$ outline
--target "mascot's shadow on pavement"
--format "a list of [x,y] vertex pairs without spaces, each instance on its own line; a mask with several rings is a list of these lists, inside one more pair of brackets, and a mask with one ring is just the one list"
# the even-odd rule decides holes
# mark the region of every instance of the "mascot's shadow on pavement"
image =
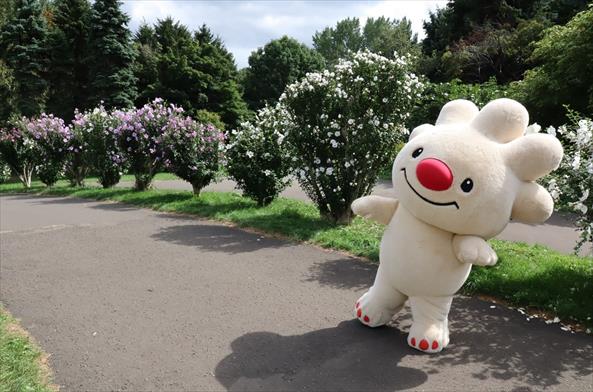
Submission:
[[[404,338],[412,321],[409,307],[404,308],[388,326],[370,329],[360,324],[356,319],[342,322],[335,327],[317,330],[300,335],[284,336],[270,332],[247,333],[231,342],[232,353],[219,362],[215,370],[216,379],[228,390],[270,391],[275,390],[344,390],[348,391],[375,390],[400,390],[422,386],[433,374],[449,372],[453,378],[461,376],[475,380],[476,384],[493,379],[503,382],[508,379],[512,384],[528,386],[537,390],[558,385],[564,372],[581,377],[589,377],[593,374],[592,361],[593,343],[587,334],[563,332],[558,325],[549,325],[538,319],[527,320],[521,313],[492,303],[465,297],[457,297],[457,305],[451,312],[452,335],[456,340],[438,355],[422,354],[408,346]],[[406,358],[406,365],[400,364]]]
[[384,327],[371,331],[355,320],[341,322],[337,327],[318,330],[301,335],[283,336],[269,332],[261,332],[249,333],[234,340],[231,345],[233,352],[219,363],[215,371],[216,378],[229,390],[269,391],[274,390],[374,390],[381,389],[390,390],[412,388],[423,384],[427,378],[427,374],[421,370],[397,366],[403,355],[416,355],[413,349],[408,347],[402,333],[396,328]]

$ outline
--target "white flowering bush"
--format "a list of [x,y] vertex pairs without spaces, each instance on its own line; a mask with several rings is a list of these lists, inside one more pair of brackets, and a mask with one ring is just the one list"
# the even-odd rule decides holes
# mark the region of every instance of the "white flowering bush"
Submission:
[[545,180],[548,189],[555,201],[561,205],[570,209],[578,215],[577,226],[581,234],[574,251],[578,251],[584,243],[593,241],[593,120],[586,118],[580,118],[574,113],[570,113],[571,124],[561,126],[557,128],[551,127],[547,128],[546,132],[558,137],[563,143],[564,151],[564,157],[558,169],[549,176]]
[[280,104],[284,106],[287,114],[287,121],[281,126],[293,151],[297,178],[307,194],[317,205],[322,216],[339,223],[349,223],[352,217],[350,206],[355,199],[370,192],[381,168],[394,158],[397,143],[405,140],[408,132],[404,125],[411,109],[421,93],[422,85],[410,69],[410,58],[397,56],[392,60],[367,51],[355,53],[350,59],[341,60],[333,69],[317,73],[309,73],[300,81],[288,86],[280,99]]
[[234,179],[244,195],[253,199],[261,206],[269,204],[286,188],[290,181],[288,177],[291,167],[291,159],[284,140],[286,136],[281,132],[285,128],[282,124],[288,118],[282,105],[276,105],[276,107],[267,106],[258,111],[254,121],[242,123],[239,129],[227,133],[228,143],[226,149],[227,169],[230,176]]
[[10,180],[11,174],[12,171],[10,167],[7,163],[0,160],[0,184],[3,183],[8,182],[6,181]]
[[105,189],[118,184],[125,167],[125,160],[119,146],[117,136],[114,131],[119,126],[119,119],[123,114],[116,115],[106,111],[104,107],[100,106],[82,113],[77,111],[71,126],[73,135],[68,151],[68,157],[66,165],[66,174],[72,185],[83,185],[84,178],[90,171],[98,176],[98,181]]

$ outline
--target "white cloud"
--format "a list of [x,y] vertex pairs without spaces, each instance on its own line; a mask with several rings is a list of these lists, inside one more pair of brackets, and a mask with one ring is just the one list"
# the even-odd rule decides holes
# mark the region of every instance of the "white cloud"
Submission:
[[383,16],[400,19],[406,17],[411,20],[414,31],[423,37],[422,21],[428,17],[428,12],[446,4],[446,0],[436,1],[421,0],[377,1],[361,2],[353,1],[215,1],[133,0],[124,0],[124,9],[131,17],[130,27],[134,32],[143,21],[151,23],[169,16],[195,30],[205,23],[214,33],[222,38],[226,45],[233,53],[240,68],[248,65],[247,60],[250,53],[273,39],[288,35],[311,46],[313,33],[348,17],[358,17],[364,20],[369,17]]

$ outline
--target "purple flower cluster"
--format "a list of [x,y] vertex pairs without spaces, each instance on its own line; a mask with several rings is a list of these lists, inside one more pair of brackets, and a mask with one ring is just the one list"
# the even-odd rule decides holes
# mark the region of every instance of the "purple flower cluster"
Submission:
[[64,147],[68,145],[72,137],[72,132],[70,127],[66,125],[62,119],[51,114],[49,115],[42,113],[40,117],[29,119],[24,118],[23,121],[27,130],[34,139],[41,142],[55,146],[63,145]]

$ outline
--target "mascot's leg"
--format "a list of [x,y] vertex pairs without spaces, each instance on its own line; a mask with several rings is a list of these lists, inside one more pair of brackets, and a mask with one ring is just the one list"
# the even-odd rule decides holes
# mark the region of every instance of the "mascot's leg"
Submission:
[[426,352],[433,353],[438,352],[448,345],[449,341],[448,320],[447,319],[453,297],[410,297],[410,304],[413,316],[413,321],[408,338],[408,344],[417,349]]
[[373,286],[356,302],[354,312],[357,318],[364,324],[371,327],[375,327],[383,325],[389,322],[398,311],[402,308],[407,296],[396,290],[389,282],[380,266]]

